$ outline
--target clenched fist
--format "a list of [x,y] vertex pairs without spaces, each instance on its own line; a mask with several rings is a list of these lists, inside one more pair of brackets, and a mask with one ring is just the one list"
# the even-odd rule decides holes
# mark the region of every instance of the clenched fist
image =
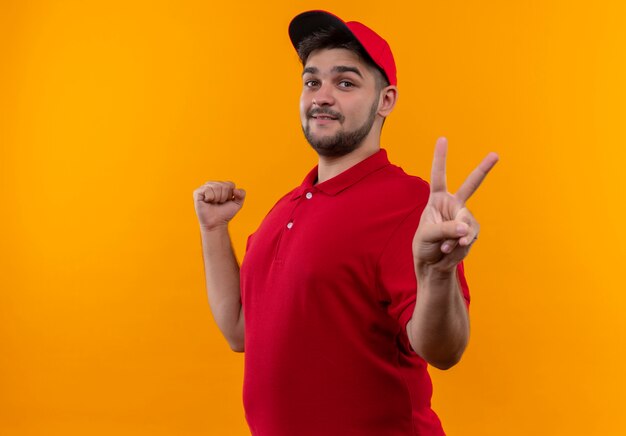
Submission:
[[221,226],[226,226],[229,221],[236,215],[243,205],[245,194],[244,190],[235,188],[235,183],[228,181],[208,181],[193,192],[194,204],[201,229],[212,230]]

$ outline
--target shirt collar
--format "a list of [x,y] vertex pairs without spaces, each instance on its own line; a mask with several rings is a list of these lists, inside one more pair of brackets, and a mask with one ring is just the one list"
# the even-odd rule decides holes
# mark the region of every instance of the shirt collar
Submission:
[[293,192],[292,199],[296,199],[304,193],[308,191],[317,190],[329,195],[333,196],[361,180],[368,175],[390,164],[388,159],[386,150],[381,148],[377,152],[356,164],[339,174],[321,183],[315,185],[318,175],[318,166],[315,166],[307,175],[300,186]]

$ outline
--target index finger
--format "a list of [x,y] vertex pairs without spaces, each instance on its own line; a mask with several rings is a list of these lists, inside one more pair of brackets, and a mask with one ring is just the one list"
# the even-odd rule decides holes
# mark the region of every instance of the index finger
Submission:
[[439,137],[437,141],[433,158],[431,174],[431,182],[430,187],[431,193],[438,192],[447,192],[446,183],[446,165],[447,139],[444,137]]
[[476,169],[474,169],[466,179],[455,195],[456,198],[464,204],[478,188],[491,169],[495,166],[499,159],[499,156],[495,153],[491,151],[483,160]]

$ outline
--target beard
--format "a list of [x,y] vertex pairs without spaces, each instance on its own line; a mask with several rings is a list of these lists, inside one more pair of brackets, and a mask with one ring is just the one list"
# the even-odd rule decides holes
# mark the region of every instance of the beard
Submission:
[[343,115],[329,109],[316,109],[308,111],[306,125],[301,126],[305,137],[311,146],[320,156],[329,157],[339,157],[350,153],[358,148],[370,132],[375,120],[378,106],[378,101],[375,99],[372,105],[367,119],[360,127],[352,131],[340,131],[335,134],[336,135],[316,138],[310,132],[310,120],[313,115],[320,114],[327,114],[336,118],[342,124],[345,119]]

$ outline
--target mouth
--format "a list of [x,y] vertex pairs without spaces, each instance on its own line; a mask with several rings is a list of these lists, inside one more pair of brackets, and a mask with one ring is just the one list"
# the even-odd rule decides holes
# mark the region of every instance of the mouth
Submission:
[[312,118],[320,121],[333,121],[338,119],[339,118],[327,115],[323,115],[319,114],[321,115],[316,115],[312,116]]
[[318,123],[326,124],[335,121],[342,121],[342,117],[341,114],[330,111],[324,111],[314,110],[309,114],[309,118],[314,120]]

